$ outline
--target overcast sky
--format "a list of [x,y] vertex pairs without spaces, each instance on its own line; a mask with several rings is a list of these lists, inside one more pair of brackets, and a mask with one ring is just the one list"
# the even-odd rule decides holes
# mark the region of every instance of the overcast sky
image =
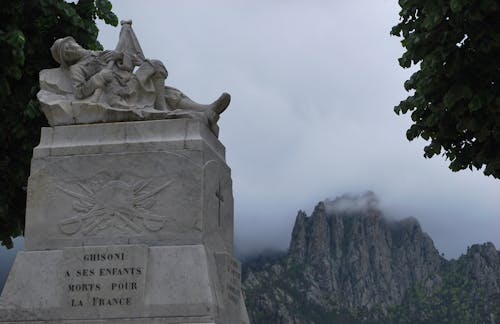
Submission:
[[[220,138],[227,150],[227,161],[232,170],[235,205],[236,243],[239,251],[245,253],[269,247],[286,249],[297,210],[302,209],[309,214],[318,201],[348,193],[361,193],[370,189],[378,195],[382,207],[390,217],[401,218],[414,215],[421,222],[423,229],[431,235],[438,249],[449,257],[456,257],[473,243],[491,241],[500,249],[500,181],[485,177],[481,172],[451,172],[443,158],[427,160],[422,157],[424,141],[407,142],[405,132],[411,122],[408,116],[401,117],[394,114],[393,107],[407,96],[402,84],[413,72],[398,67],[397,59],[403,52],[398,39],[389,35],[390,29],[399,20],[397,0],[315,1],[275,0],[269,1],[131,1],[113,1],[113,10],[120,19],[132,19],[134,28],[146,57],[162,60],[169,71],[167,84],[179,88],[196,101],[211,102],[225,90],[232,95],[232,103],[220,121]],[[100,24],[100,40],[106,49],[114,49],[120,29]]]

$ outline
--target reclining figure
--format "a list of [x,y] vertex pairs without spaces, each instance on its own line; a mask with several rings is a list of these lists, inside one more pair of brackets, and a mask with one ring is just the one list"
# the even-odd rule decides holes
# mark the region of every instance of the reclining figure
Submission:
[[230,94],[224,93],[214,102],[206,105],[198,104],[176,89],[164,85],[168,73],[161,61],[146,59],[131,27],[131,21],[123,21],[118,44],[114,51],[93,51],[84,49],[70,36],[56,40],[51,48],[52,57],[60,64],[59,68],[41,71],[40,76],[41,91],[37,95],[42,104],[42,108],[52,126],[80,123],[111,122],[118,121],[188,117],[203,121],[217,137],[218,133],[217,122],[221,113],[226,109],[230,102]]

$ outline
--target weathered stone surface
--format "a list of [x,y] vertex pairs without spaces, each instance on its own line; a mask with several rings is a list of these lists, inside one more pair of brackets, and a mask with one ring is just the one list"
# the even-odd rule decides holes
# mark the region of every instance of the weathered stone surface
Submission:
[[[217,324],[213,322],[200,322],[196,319],[192,319],[183,317],[175,319],[171,318],[148,318],[126,319],[117,319],[95,320],[72,320],[50,321],[50,323],[61,324],[78,324],[82,323],[97,324],[105,324],[110,323],[123,324],[121,323],[130,324],[140,324],[144,323],[159,324]],[[11,324],[15,323],[18,324],[36,324],[47,323],[43,321],[23,321],[19,322],[17,321],[15,322],[2,322],[0,323]]]
[[232,212],[232,187],[229,169],[224,161],[224,148],[210,132],[199,122],[184,119],[177,120],[67,126],[43,129],[41,143],[34,151],[31,174],[28,188],[26,234],[26,250],[51,249],[66,246],[77,246],[92,244],[143,243],[152,244],[198,244],[206,239],[215,250],[223,250],[232,253]]
[[224,147],[203,123],[192,119],[171,120],[64,126],[43,129],[40,145],[35,148],[28,188],[25,241],[27,250],[18,254],[0,299],[0,323],[192,323],[249,324],[241,292],[241,271],[239,262],[233,258],[233,201],[230,168],[225,164]]
[[[3,320],[44,320],[124,318],[136,317],[141,318],[177,318],[188,317],[200,319],[206,318],[218,323],[222,322],[214,292],[210,287],[217,286],[217,277],[212,275],[214,271],[209,252],[201,245],[173,246],[158,246],[149,248],[144,245],[110,245],[75,248],[67,248],[63,250],[21,252],[14,265],[13,271],[6,284],[4,292],[5,298],[0,299],[0,308]],[[36,261],[39,267],[31,266]],[[31,293],[25,294],[28,287]],[[242,300],[238,299],[238,308]],[[229,323],[227,317],[223,323]]]
[[205,105],[194,102],[182,92],[164,84],[168,73],[162,62],[145,57],[129,21],[123,21],[119,41],[114,51],[93,51],[84,49],[70,36],[56,40],[50,50],[60,67],[41,71],[38,98],[51,127],[43,128],[40,143],[34,150],[27,192],[25,243],[26,252],[19,253],[0,299],[0,323],[45,323],[190,323],[249,324],[248,317],[241,292],[241,266],[233,257],[233,199],[230,169],[225,162],[225,149],[217,139],[219,129],[217,125],[220,115],[230,104],[230,94],[224,93],[213,103]]
[[122,245],[116,246],[64,248],[63,253],[63,259],[59,269],[58,282],[54,283],[57,288],[62,286],[61,307],[73,310],[82,317],[90,312],[99,317],[132,316],[139,311],[143,303],[147,268],[148,250],[147,246]]
[[[0,323],[12,321],[51,321],[84,319],[149,318],[164,318],[166,323],[183,323],[178,319],[196,323],[204,319],[219,323],[248,323],[239,284],[239,263],[227,254],[222,257],[206,249],[203,245],[167,246],[148,247],[144,245],[108,245],[45,251],[25,251],[19,253],[0,299]],[[26,294],[28,288],[30,293]]]
[[[167,318],[139,318],[129,319],[121,318],[115,319],[93,320],[70,320],[50,321],[50,323],[55,324],[78,324],[82,323],[95,324],[106,324],[110,323],[119,324],[141,324],[145,323],[152,324],[218,324],[211,321],[206,321],[200,322],[198,318],[191,318],[185,317],[175,318],[171,317]],[[0,323],[5,324],[47,324],[47,321],[16,321],[14,322],[10,321],[0,322]]]
[[122,28],[116,50],[94,51],[84,49],[70,36],[56,40],[50,50],[53,58],[61,67],[40,71],[40,90],[37,96],[41,103],[41,107],[51,126],[94,123],[181,118],[192,118],[204,123],[217,137],[219,129],[217,125],[220,115],[230,104],[230,94],[224,93],[212,103],[204,105],[195,102],[177,89],[163,84],[169,73],[161,61],[146,58],[132,28],[132,21],[121,21]]

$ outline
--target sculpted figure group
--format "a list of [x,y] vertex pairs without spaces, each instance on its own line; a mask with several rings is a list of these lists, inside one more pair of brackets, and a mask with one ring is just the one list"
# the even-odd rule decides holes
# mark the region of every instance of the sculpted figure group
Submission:
[[165,85],[168,72],[161,61],[145,58],[131,26],[131,21],[122,21],[122,28],[119,41],[115,50],[95,51],[84,49],[70,36],[56,40],[51,48],[52,57],[60,64],[60,68],[42,71],[40,76],[41,90],[38,97],[42,104],[42,108],[52,126],[74,123],[132,120],[157,119],[187,117],[199,119],[206,123],[217,136],[218,128],[216,124],[220,115],[229,105],[230,95],[224,92],[214,103],[203,105],[193,101],[179,90]]

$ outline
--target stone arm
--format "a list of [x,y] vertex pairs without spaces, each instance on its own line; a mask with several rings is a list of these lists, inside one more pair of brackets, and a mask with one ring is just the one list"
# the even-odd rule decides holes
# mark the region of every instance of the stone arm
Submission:
[[73,85],[74,93],[75,98],[79,99],[83,99],[89,97],[94,93],[96,89],[105,87],[106,81],[101,71],[91,76],[87,80],[87,74],[83,66],[73,65],[70,69],[71,76]]
[[88,51],[89,55],[86,62],[77,63],[71,66],[70,70],[73,86],[75,98],[82,99],[90,96],[99,88],[103,88],[112,80],[112,73],[111,68],[116,63],[122,64],[123,57],[123,53],[112,51]]

